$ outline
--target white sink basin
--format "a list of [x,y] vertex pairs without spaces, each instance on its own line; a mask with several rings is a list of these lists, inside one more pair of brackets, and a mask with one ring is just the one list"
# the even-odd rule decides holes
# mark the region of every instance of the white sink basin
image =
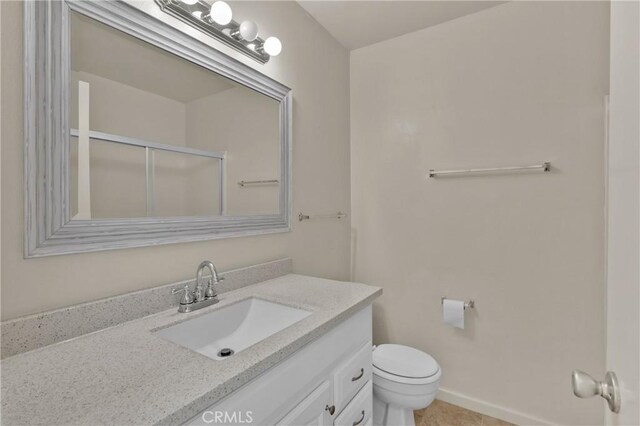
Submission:
[[250,298],[212,312],[158,331],[154,333],[165,339],[204,355],[215,360],[223,360],[230,356],[221,356],[219,352],[228,348],[237,353],[309,316],[311,312],[256,298]]

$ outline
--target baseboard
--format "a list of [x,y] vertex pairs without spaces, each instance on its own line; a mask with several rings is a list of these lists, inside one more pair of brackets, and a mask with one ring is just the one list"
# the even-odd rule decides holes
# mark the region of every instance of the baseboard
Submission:
[[539,425],[551,426],[553,423],[539,418],[533,417],[523,413],[512,410],[480,400],[466,396],[456,392],[440,388],[436,398],[444,402],[450,403],[478,413],[522,426]]

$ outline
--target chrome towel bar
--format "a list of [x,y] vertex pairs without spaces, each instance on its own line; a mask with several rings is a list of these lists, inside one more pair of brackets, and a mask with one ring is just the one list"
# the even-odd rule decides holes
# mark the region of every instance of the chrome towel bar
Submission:
[[551,162],[545,162],[541,164],[525,166],[511,166],[507,167],[485,168],[465,169],[451,170],[439,170],[429,169],[429,178],[434,178],[439,176],[452,175],[482,173],[501,172],[517,171],[536,170],[541,170],[545,172],[549,172],[551,168]]
[[347,216],[347,213],[338,212],[334,214],[307,215],[302,214],[304,213],[299,213],[298,217],[300,221],[314,219],[329,219],[334,218],[341,219]]
[[277,180],[263,180],[245,181],[243,180],[238,182],[239,186],[243,187],[247,185],[266,184],[276,184],[280,182]]
[[[464,303],[464,309],[472,309],[475,307],[475,303],[474,300],[469,300],[469,301]],[[441,303],[442,305],[447,298],[446,296],[442,296],[441,299]]]

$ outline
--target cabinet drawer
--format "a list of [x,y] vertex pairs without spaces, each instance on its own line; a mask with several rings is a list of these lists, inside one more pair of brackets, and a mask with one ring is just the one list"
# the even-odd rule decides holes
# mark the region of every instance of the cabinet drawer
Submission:
[[372,376],[372,347],[371,342],[368,342],[343,364],[338,367],[334,374],[334,399],[337,412],[341,411]]
[[368,381],[353,399],[336,419],[333,426],[366,426],[372,415],[373,402],[372,401],[372,382]]

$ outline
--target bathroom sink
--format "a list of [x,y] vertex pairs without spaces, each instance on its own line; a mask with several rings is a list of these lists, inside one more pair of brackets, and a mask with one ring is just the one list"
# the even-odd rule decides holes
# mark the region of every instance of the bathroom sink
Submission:
[[176,325],[155,332],[158,336],[204,355],[215,360],[223,360],[253,345],[309,316],[311,312],[260,299],[255,297],[244,300],[192,319],[187,320]]

